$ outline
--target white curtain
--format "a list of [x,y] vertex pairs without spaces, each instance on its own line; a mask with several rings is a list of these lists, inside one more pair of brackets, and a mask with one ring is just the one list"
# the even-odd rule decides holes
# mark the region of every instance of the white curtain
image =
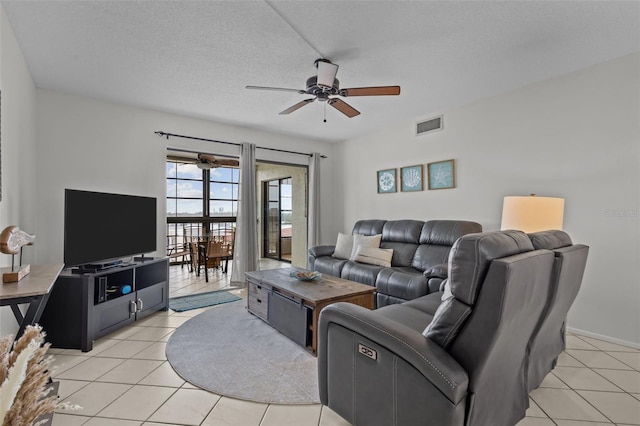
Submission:
[[241,148],[239,190],[239,200],[234,251],[233,266],[231,277],[231,284],[238,286],[244,286],[245,280],[245,272],[259,270],[259,259],[256,203],[256,169],[255,144],[243,143]]
[[320,244],[320,238],[320,166],[321,154],[317,153],[313,153],[309,160],[309,181],[308,214],[308,244],[309,248]]

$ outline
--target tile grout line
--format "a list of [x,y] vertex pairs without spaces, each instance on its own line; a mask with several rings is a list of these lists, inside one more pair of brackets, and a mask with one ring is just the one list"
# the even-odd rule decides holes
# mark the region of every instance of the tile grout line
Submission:
[[[600,410],[575,389],[571,388],[574,392],[595,410],[599,413],[610,422],[610,423],[615,424],[612,419]],[[594,373],[597,374],[591,367],[585,364],[585,367]],[[605,351],[598,349],[598,351],[604,353],[608,355],[609,354]],[[589,344],[589,343],[581,339],[579,339],[586,343]],[[579,338],[579,336],[575,336],[577,337]],[[615,384],[613,385],[617,387]]]

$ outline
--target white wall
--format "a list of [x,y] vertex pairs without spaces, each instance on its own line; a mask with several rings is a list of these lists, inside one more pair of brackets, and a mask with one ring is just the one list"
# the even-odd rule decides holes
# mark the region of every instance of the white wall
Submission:
[[[154,130],[232,142],[252,142],[258,145],[305,152],[319,151],[328,155],[332,146],[322,142],[283,136],[117,104],[52,91],[37,89],[37,124],[38,128],[37,165],[39,214],[36,222],[39,234],[38,255],[42,262],[60,262],[63,257],[63,238],[64,188],[70,188],[158,197],[158,235],[157,246],[160,252],[164,251],[166,229],[164,217],[166,192],[165,165],[167,146],[201,152],[215,152],[238,153],[238,147],[175,138],[167,139],[156,136]],[[308,162],[308,156],[296,156],[257,150],[257,159],[276,159],[283,162]],[[322,162],[323,185],[328,193],[331,188],[331,160]],[[332,230],[331,216],[326,214],[326,228]],[[91,240],[89,233],[86,244],[100,243]],[[331,202],[325,207],[331,209]]]
[[[27,232],[36,233],[35,175],[36,119],[36,89],[11,27],[6,17],[3,7],[0,4],[0,86],[2,106],[1,111],[1,169],[2,201],[0,201],[0,230],[10,225],[16,225]],[[17,324],[9,307],[2,307],[0,311],[0,336],[17,332]],[[23,257],[24,263],[32,263],[36,260],[34,247],[25,247]],[[0,254],[0,267],[10,266],[10,255]],[[36,235],[36,246],[40,244],[39,235]]]
[[[466,219],[478,221],[488,230],[499,229],[503,196],[533,194],[566,197],[564,228],[576,242],[585,243],[591,247],[583,285],[569,316],[570,327],[619,341],[640,344],[640,121],[640,53],[628,56],[445,112],[443,131],[415,137],[415,123],[440,111],[409,119],[380,133],[342,143],[334,149],[335,167],[334,195],[344,201],[344,212],[335,220],[342,225],[340,231],[349,232],[356,220],[365,218]],[[456,160],[457,189],[408,193],[376,194],[376,170],[407,166],[451,158]]]

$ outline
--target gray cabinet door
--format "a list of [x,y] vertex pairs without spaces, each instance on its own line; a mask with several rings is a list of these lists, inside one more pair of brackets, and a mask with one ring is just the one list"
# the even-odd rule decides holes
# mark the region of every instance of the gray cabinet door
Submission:
[[273,291],[269,294],[268,311],[268,323],[285,335],[304,347],[309,344],[310,332],[309,334],[310,309],[299,302]]

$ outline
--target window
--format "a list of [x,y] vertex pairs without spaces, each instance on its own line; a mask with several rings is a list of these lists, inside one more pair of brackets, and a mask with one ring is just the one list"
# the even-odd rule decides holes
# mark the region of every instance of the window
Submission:
[[238,191],[239,169],[233,168],[217,168],[210,171],[209,196],[209,208],[210,216],[237,216],[238,200]]
[[203,170],[199,169],[195,164],[183,163],[176,161],[167,161],[166,165],[167,189],[167,218],[172,217],[203,217]]
[[218,235],[232,235],[235,225],[238,206],[238,193],[239,169],[230,167],[220,167],[208,170],[199,169],[190,158],[182,160],[171,156],[166,163],[166,182],[167,250],[169,254],[183,250],[189,237],[198,237],[211,234]]

